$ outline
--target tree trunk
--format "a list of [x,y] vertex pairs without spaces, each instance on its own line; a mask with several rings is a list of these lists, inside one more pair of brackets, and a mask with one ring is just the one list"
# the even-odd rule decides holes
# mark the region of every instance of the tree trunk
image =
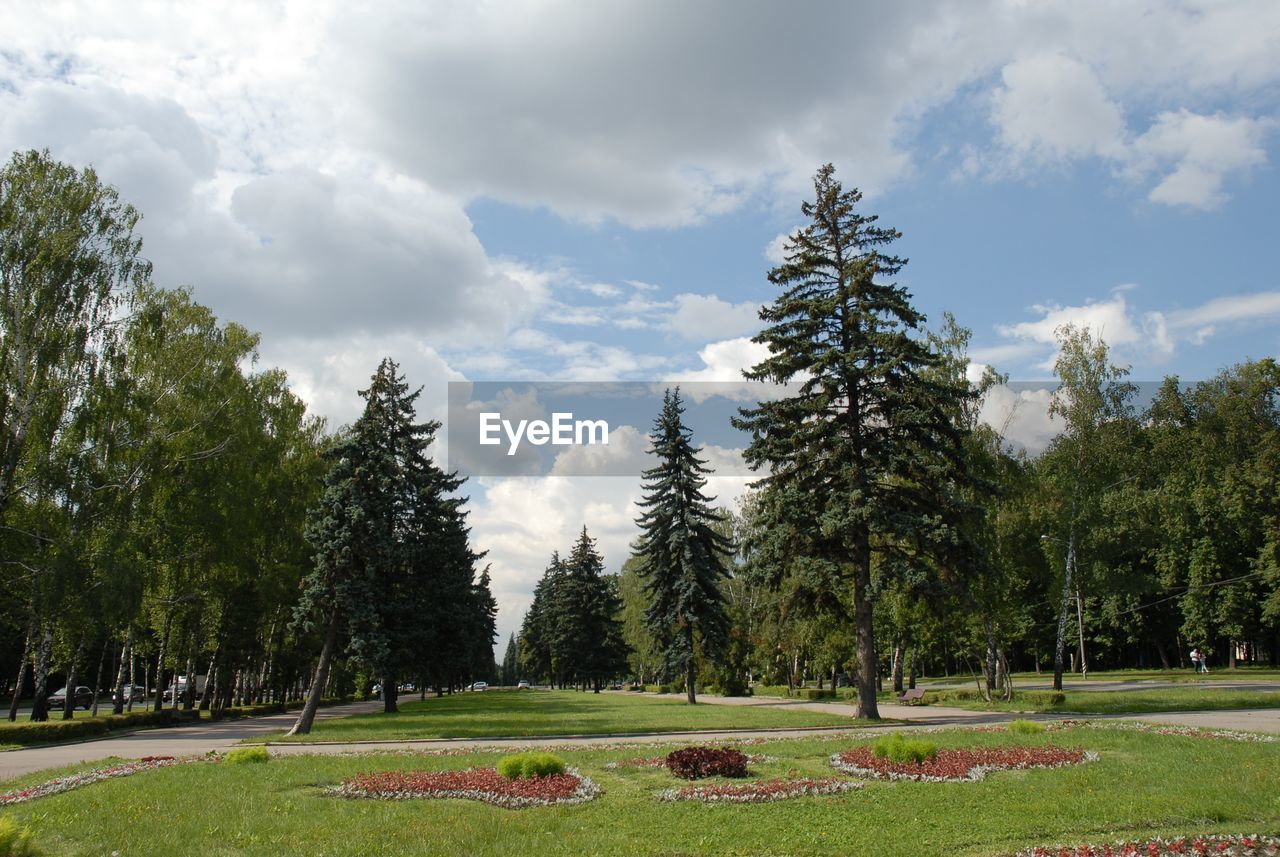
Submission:
[[908,663],[909,664],[908,689],[916,689],[916,666],[917,656],[916,649],[912,648]]
[[1167,650],[1157,637],[1153,642],[1162,665],[1163,670],[1168,670],[1172,669],[1171,663],[1168,657]]
[[193,648],[187,659],[187,679],[186,688],[184,693],[183,706],[183,710],[191,710],[195,707],[196,697],[199,692],[198,685],[198,678],[195,672],[197,663],[193,645]]
[[33,707],[30,719],[35,722],[42,722],[48,720],[48,704],[47,706],[49,662],[52,647],[53,627],[52,622],[43,622],[40,633],[37,644],[33,675],[34,689]]
[[990,617],[985,617],[984,622],[986,637],[985,677],[988,695],[997,688],[997,652],[995,626]]
[[[128,630],[121,652],[113,692],[113,714],[123,714],[124,706],[123,689],[126,678],[126,668],[132,673],[132,641],[133,631],[131,626]],[[132,685],[132,678],[130,675],[130,698],[133,694]]]
[[[129,652],[129,671],[130,693],[126,708],[131,713],[134,702],[134,688],[138,686],[136,679],[136,659],[132,647],[132,629],[130,629],[128,646]],[[144,694],[147,691],[144,685]],[[144,670],[144,682],[145,680],[145,668]]]
[[307,699],[293,727],[288,731],[287,736],[310,734],[318,708],[321,690],[327,682],[334,649],[337,637],[338,619],[336,611],[329,620],[319,660]]
[[65,696],[61,720],[73,720],[76,701],[76,688],[79,677],[78,669],[82,654],[82,642],[77,642],[73,659],[67,677],[67,692]]
[[858,674],[858,693],[857,716],[861,718],[880,720],[876,696],[878,667],[874,640],[873,607],[870,595],[870,554],[866,532],[860,532],[854,554],[854,615],[856,627],[857,653],[859,667]]
[[172,620],[172,609],[170,605],[164,605],[165,617],[157,660],[157,671],[155,684],[154,711],[163,711],[164,676],[165,670],[164,665],[168,647]]
[[396,684],[397,678],[393,677],[383,679],[383,688],[384,714],[399,713],[398,704],[398,688]]
[[219,649],[221,647],[216,647],[210,659],[206,674],[206,681],[204,693],[201,695],[199,709],[202,711],[211,710],[212,706],[212,698],[216,691],[216,682],[218,673],[217,668]]
[[8,718],[10,722],[16,722],[20,699],[31,655],[31,648],[36,628],[34,621],[29,624],[23,647],[23,652],[18,673],[17,680],[12,699]]
[[903,680],[905,649],[905,641],[900,637],[896,643],[893,655],[892,669],[893,691],[900,695],[904,692]]
[[1235,639],[1228,639],[1228,669],[1235,670],[1237,666],[1237,661],[1236,650],[1237,648]]
[[102,680],[102,676],[106,655],[112,641],[109,634],[105,641],[100,657],[94,685],[91,689],[93,693],[93,701],[92,705],[91,716],[96,717],[98,712],[99,703],[98,698]]
[[1075,568],[1075,540],[1073,531],[1069,534],[1068,547],[1058,623],[1055,652],[1054,674],[1053,689],[1059,691],[1063,690],[1063,678],[1065,658],[1065,649],[1066,629],[1069,616],[1073,588],[1072,584]]

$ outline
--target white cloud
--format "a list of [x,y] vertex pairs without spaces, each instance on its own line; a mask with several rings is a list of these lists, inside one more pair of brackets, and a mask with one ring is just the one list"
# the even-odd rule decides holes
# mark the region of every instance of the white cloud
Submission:
[[1266,163],[1266,152],[1262,145],[1263,133],[1275,124],[1270,121],[1244,117],[1202,116],[1184,109],[1160,114],[1150,128],[1134,142],[1132,171],[1141,174],[1174,166],[1172,170],[1150,191],[1149,198],[1154,202],[1204,209],[1218,208],[1227,198],[1222,188],[1225,177]]
[[1248,324],[1269,323],[1280,318],[1280,291],[1271,291],[1214,298],[1197,307],[1170,311],[1139,311],[1130,305],[1125,296],[1132,293],[1130,288],[1115,289],[1111,298],[1075,306],[1043,305],[1030,308],[1040,316],[1037,320],[997,326],[998,333],[1011,341],[997,345],[972,349],[971,356],[974,361],[995,365],[998,369],[1035,360],[1034,369],[1051,371],[1058,352],[1056,330],[1068,324],[1087,328],[1111,347],[1113,361],[1121,364],[1138,360],[1159,362],[1171,359],[1182,341],[1200,345],[1212,337]]
[[1150,312],[1139,315],[1131,310],[1123,293],[1119,293],[1104,301],[1096,301],[1077,306],[1038,306],[1031,308],[1041,316],[1035,321],[999,326],[999,333],[1010,338],[1051,347],[1049,355],[1039,368],[1052,369],[1057,353],[1057,330],[1065,325],[1087,328],[1111,347],[1116,358],[1123,362],[1124,355],[1140,353],[1154,360],[1165,360],[1172,354],[1173,346],[1163,314]]
[[751,302],[732,304],[713,295],[700,295],[685,293],[674,298],[676,307],[668,322],[668,326],[686,340],[695,341],[721,340],[753,332],[759,328],[759,305]]
[[647,453],[650,442],[649,436],[630,425],[610,426],[608,444],[586,444],[570,446],[556,456],[551,472],[552,476],[579,476],[586,477],[609,476],[635,476],[654,464]]
[[1042,451],[1061,430],[1061,426],[1054,423],[1049,414],[1049,406],[1053,390],[1052,386],[1030,387],[1019,385],[997,385],[987,392],[980,414],[980,419],[995,430],[1007,442],[1027,450],[1033,454]]
[[[422,387],[423,391],[417,403],[417,413],[420,420],[444,420],[447,409],[447,383],[465,379],[428,344],[408,333],[390,336],[361,333],[332,339],[306,338],[287,338],[263,341],[260,351],[262,364],[283,368],[288,373],[290,388],[308,403],[312,411],[328,418],[332,429],[355,420],[363,410],[364,402],[357,391],[368,388],[371,377],[384,357],[390,357],[398,363],[407,383],[413,388]],[[444,448],[442,443],[432,452],[443,460]]]
[[1269,291],[1251,294],[1237,295],[1214,298],[1202,305],[1188,310],[1169,312],[1168,319],[1171,327],[1181,333],[1194,328],[1199,333],[1211,335],[1215,325],[1247,323],[1265,323],[1280,318],[1280,291]]
[[786,248],[796,231],[794,228],[792,231],[780,233],[769,242],[764,251],[764,257],[775,265],[781,265],[786,261],[785,256]]
[[[1222,188],[1226,178],[1267,162],[1261,138],[1275,123],[1269,119],[1198,114],[1186,108],[1159,113],[1144,132],[1136,136],[1124,119],[1122,110],[1089,64],[1078,59],[1054,53],[1025,56],[1002,69],[1003,86],[993,94],[992,119],[1009,162],[1017,169],[1029,165],[1058,164],[1096,156],[1132,182],[1157,178],[1147,197],[1154,203],[1203,209],[1217,208],[1228,198]],[[993,160],[971,150],[956,175],[972,174]]]
[[484,493],[483,501],[475,504],[468,520],[477,549],[489,551],[484,561],[491,564],[494,592],[499,604],[499,634],[500,646],[512,630],[517,630],[534,588],[555,550],[567,553],[585,525],[597,543],[609,571],[617,572],[628,554],[628,546],[637,534],[634,522],[639,513],[634,503],[642,496],[639,477],[600,476],[577,478],[488,477],[477,480]]
[[768,357],[770,353],[767,346],[752,341],[747,336],[710,343],[699,351],[698,355],[703,364],[702,368],[679,372],[678,376],[670,379],[676,381],[739,382],[743,381],[743,371],[752,368]]
[[1113,157],[1121,152],[1125,127],[1120,107],[1110,98],[1095,74],[1084,62],[1058,54],[1039,54],[1020,59],[1002,69],[1003,87],[994,93],[993,115],[1002,143],[1011,150],[1016,160],[1043,163],[1094,155]]

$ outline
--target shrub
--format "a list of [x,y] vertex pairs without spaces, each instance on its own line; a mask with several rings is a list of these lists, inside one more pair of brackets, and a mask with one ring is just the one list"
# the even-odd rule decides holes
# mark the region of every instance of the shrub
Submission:
[[554,754],[537,752],[525,752],[504,757],[498,762],[497,770],[506,779],[546,777],[562,774],[566,771],[565,762]]
[[1052,707],[1060,705],[1064,703],[1066,699],[1065,694],[1059,691],[1027,691],[1021,694],[1021,698],[1026,702],[1039,707]]
[[826,689],[820,690],[811,688],[800,691],[801,697],[811,700],[832,699],[836,698],[836,691]]
[[0,733],[0,743],[24,745],[80,740],[103,735],[108,731],[109,727],[105,718],[87,718],[67,721],[55,720],[40,722],[31,722],[5,727]]
[[1040,734],[1046,730],[1043,724],[1033,721],[1019,719],[1010,722],[1008,728],[1011,733],[1026,735]]
[[40,852],[36,849],[31,833],[8,819],[0,818],[0,857],[36,857]]
[[899,734],[894,734],[877,740],[873,745],[873,755],[878,758],[887,758],[892,762],[901,763],[910,762],[921,763],[934,759],[937,755],[937,746],[933,743],[923,739],[916,738],[908,739]]
[[710,776],[747,777],[747,756],[739,751],[727,748],[690,747],[671,752],[666,758],[666,766],[676,776],[687,779],[698,779]]
[[264,747],[247,747],[234,749],[228,752],[224,759],[227,764],[250,764],[265,763],[270,760],[269,751]]

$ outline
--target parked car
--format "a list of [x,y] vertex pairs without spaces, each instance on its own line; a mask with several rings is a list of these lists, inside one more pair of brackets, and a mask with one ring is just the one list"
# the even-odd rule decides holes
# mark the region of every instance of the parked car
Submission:
[[471,690],[476,691],[485,691],[488,687],[487,683],[482,681],[478,681],[471,686]]
[[[124,685],[120,690],[121,701],[127,703],[131,700],[135,702],[145,699],[147,694],[145,688],[141,686]],[[112,695],[112,703],[116,702],[116,694],[113,690]]]
[[[90,709],[94,701],[94,693],[86,686],[77,686],[75,691],[73,707],[77,708]],[[66,704],[68,689],[63,687],[47,697],[47,704],[51,710],[64,710]]]
[[517,684],[517,689],[520,690],[526,689],[530,689],[530,683],[526,680],[520,680]]
[[[172,702],[175,689],[180,698],[186,694],[190,677],[180,674],[176,679],[164,692],[162,697],[165,702]],[[194,699],[198,701],[203,697],[207,681],[205,676],[199,675],[195,677]]]

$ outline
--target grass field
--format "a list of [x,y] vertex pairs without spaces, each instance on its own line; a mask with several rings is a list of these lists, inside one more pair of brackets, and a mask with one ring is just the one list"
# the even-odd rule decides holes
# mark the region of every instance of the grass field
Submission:
[[[1149,834],[1280,831],[1280,746],[1118,731],[1084,729],[1028,737],[956,731],[931,735],[941,746],[1054,743],[1097,751],[1100,761],[1065,769],[993,773],[979,783],[869,782],[861,792],[745,806],[656,802],[656,791],[680,784],[663,769],[603,768],[607,761],[660,754],[671,747],[562,751],[561,756],[603,787],[604,795],[582,806],[506,810],[462,800],[354,801],[327,796],[321,789],[362,771],[491,767],[498,757],[492,754],[453,757],[400,755],[278,758],[264,765],[203,764],[151,771],[0,810],[0,815],[30,827],[47,853],[61,855],[152,854],[160,843],[191,847],[206,855],[509,855],[684,855],[688,854],[977,855],[1007,854],[1027,845],[1106,840]],[[820,739],[778,741],[746,749],[769,760],[751,765],[754,777],[832,776],[828,754],[866,741],[825,735]]]
[[849,726],[857,723],[847,716],[817,712],[753,707],[734,707],[707,705],[688,706],[680,698],[614,693],[597,694],[566,691],[490,691],[482,693],[467,693],[400,704],[400,714],[390,715],[378,713],[318,722],[310,735],[284,739],[283,732],[256,740],[277,740],[294,742],[396,740],[422,738],[528,737],[554,735],[586,735],[714,729],[750,729],[819,726]]
[[[1237,681],[1280,681],[1280,670],[1267,667],[1240,667],[1235,670],[1219,669],[1206,673],[1195,673],[1189,667],[1184,669],[1160,670],[1151,669],[1099,670],[1090,670],[1086,678],[1077,673],[1064,673],[1064,682],[1068,684],[1143,681],[1158,681],[1187,683]],[[1052,682],[1054,672],[1050,669],[1039,674],[1032,672],[1023,672],[1011,674],[1015,683],[1029,683],[1046,684]],[[917,683],[921,685],[973,683],[973,676],[935,677],[918,678]]]
[[1136,714],[1184,711],[1280,708],[1280,691],[1252,691],[1179,687],[1134,691],[1065,691],[1065,701],[1059,705],[1051,705],[1016,695],[1012,702],[995,701],[990,703],[980,700],[942,700],[939,705],[977,710],[1034,711],[1068,714]]

